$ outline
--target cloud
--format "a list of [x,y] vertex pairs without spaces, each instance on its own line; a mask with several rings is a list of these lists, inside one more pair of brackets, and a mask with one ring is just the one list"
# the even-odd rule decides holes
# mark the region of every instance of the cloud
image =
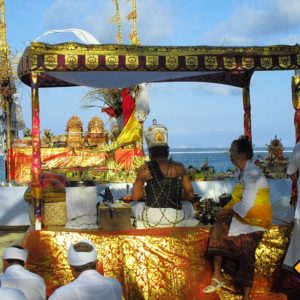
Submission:
[[199,91],[206,94],[210,95],[233,96],[242,96],[242,90],[243,89],[227,85],[211,83],[196,82],[180,83],[174,82],[176,83],[163,83],[149,84],[148,86],[150,94],[156,95],[159,88],[159,93],[165,96],[172,97],[178,97],[178,91],[183,94],[193,96],[199,96]]
[[[118,25],[111,23],[111,19],[115,13],[115,6],[112,1],[82,0],[55,0],[47,10],[44,17],[44,23],[47,30],[54,29],[77,28],[85,30],[92,34],[102,43],[116,43],[116,36],[118,32]],[[159,44],[168,36],[172,34],[172,10],[168,3],[163,3],[158,0],[144,0],[137,3],[137,29],[140,40],[142,44]],[[127,21],[126,16],[132,11],[131,2],[119,1],[119,8],[121,19],[122,33],[124,44],[130,44],[129,35],[132,30],[132,21]],[[151,11],[151,18],[148,16]]]
[[198,91],[199,89],[204,93],[212,95],[231,96],[241,96],[242,92],[242,89],[240,88],[235,87],[227,85],[210,83],[199,83],[199,85],[197,88]]
[[262,44],[266,44],[278,41],[278,37],[292,34],[295,29],[300,27],[300,21],[299,17],[300,13],[300,1],[296,0],[290,0],[289,2],[278,0],[268,0],[266,1],[247,1],[239,4],[234,8],[232,13],[226,20],[219,23],[211,30],[207,37],[213,44],[224,45],[239,45]]
[[[140,35],[141,42],[146,45],[153,44],[159,44],[164,43],[165,38],[171,36],[173,32],[173,28],[172,25],[173,21],[172,6],[167,3],[160,0],[144,0],[138,2],[138,28]],[[149,16],[151,11],[151,17]]]

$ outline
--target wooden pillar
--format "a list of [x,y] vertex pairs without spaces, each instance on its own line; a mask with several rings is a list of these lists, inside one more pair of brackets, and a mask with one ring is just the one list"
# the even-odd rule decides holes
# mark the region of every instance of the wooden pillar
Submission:
[[[295,70],[295,76],[292,76],[291,86],[292,90],[292,100],[293,106],[295,110],[294,118],[295,136],[295,143],[296,143],[300,141],[300,77],[297,70],[296,72]],[[294,180],[292,182],[292,189],[291,193],[290,204],[294,206],[296,205],[298,193],[297,182],[298,181]]]
[[300,141],[300,76],[296,75],[294,76],[292,76],[292,98],[293,106],[295,110],[294,118],[295,134],[295,141],[296,143]]
[[32,173],[31,188],[32,204],[34,205],[35,227],[36,230],[41,230],[42,216],[42,196],[41,173],[41,151],[40,128],[39,103],[38,87],[39,73],[32,73],[31,80],[32,104],[32,165],[31,169]]
[[252,142],[252,138],[251,119],[251,112],[250,95],[249,86],[245,87],[243,87],[243,99],[244,117],[244,135],[247,136]]
[[6,179],[7,181],[11,181],[13,178],[12,179],[11,166],[11,158],[12,152],[11,147],[12,143],[11,124],[11,113],[12,101],[12,97],[10,96],[3,96],[3,98],[5,103],[5,107],[6,127]]

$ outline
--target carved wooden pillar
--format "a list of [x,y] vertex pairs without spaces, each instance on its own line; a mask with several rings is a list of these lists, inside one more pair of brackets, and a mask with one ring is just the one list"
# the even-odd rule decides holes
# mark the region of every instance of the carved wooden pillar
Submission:
[[296,143],[300,141],[300,76],[296,75],[294,76],[292,76],[292,98],[293,106],[295,110],[294,118],[295,134],[295,139]]
[[246,87],[243,87],[243,99],[244,117],[244,134],[246,137],[247,135],[251,142],[252,138],[251,121],[251,112],[250,95],[249,86]]
[[[291,85],[292,91],[292,100],[293,106],[295,110],[294,118],[295,134],[295,143],[299,142],[300,140],[300,77],[298,73],[300,71],[295,71],[295,76],[292,76],[292,81]],[[291,205],[295,205],[297,201],[298,191],[297,184],[297,180],[293,180],[292,183],[292,187],[290,203]]]
[[32,203],[34,207],[35,225],[35,230],[41,230],[42,214],[42,196],[41,173],[41,152],[40,129],[39,102],[38,87],[39,75],[38,73],[32,73],[31,80],[32,104],[32,166],[31,170],[32,172],[31,189]]
[[11,125],[11,113],[12,101],[12,97],[10,96],[3,96],[5,103],[6,126],[6,179],[7,181],[11,181],[13,179],[12,177],[11,162],[12,150],[11,148],[12,144]]

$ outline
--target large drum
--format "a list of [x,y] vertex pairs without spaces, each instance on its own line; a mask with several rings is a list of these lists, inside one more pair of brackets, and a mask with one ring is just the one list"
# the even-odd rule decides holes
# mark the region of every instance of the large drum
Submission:
[[66,184],[66,199],[67,215],[68,221],[65,227],[73,229],[92,229],[97,228],[97,189],[96,182],[91,180],[85,180],[83,181],[68,181]]

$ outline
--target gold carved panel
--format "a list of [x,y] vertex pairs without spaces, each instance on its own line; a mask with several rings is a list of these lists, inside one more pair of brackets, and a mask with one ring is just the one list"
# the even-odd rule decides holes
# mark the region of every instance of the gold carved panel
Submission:
[[65,62],[67,69],[68,69],[72,70],[77,68],[78,66],[78,55],[65,55]]
[[158,56],[146,56],[146,67],[151,70],[158,68],[159,64],[159,60]]
[[112,69],[117,69],[119,65],[119,59],[118,55],[106,55],[105,57],[105,61],[107,68]]
[[261,63],[262,68],[267,69],[269,69],[273,67],[273,62],[272,57],[261,57],[260,61]]
[[232,70],[236,68],[236,61],[234,57],[224,57],[223,59],[224,63],[224,67],[227,69]]
[[130,69],[134,69],[138,68],[139,64],[139,62],[138,55],[126,55],[125,62],[127,68]]
[[57,68],[58,62],[57,55],[44,55],[44,65],[46,69],[48,69],[52,70]]
[[[30,58],[30,69],[36,69],[38,66],[37,59],[37,55],[32,55]],[[26,68],[25,63],[23,66],[24,69]],[[24,60],[23,63],[27,61],[25,60]],[[24,67],[25,65],[25,68]]]
[[95,69],[97,68],[99,63],[98,62],[98,55],[86,55],[85,58],[85,64],[87,69]]
[[193,70],[197,69],[198,65],[198,57],[196,56],[185,56],[185,60],[186,68],[190,70]]
[[217,57],[215,56],[205,56],[204,60],[205,64],[205,68],[210,70],[214,70],[217,69],[218,65],[217,61]]
[[279,56],[279,66],[283,68],[288,68],[291,64],[291,60],[290,56]]
[[300,55],[297,55],[297,65],[300,65]]
[[166,56],[166,68],[170,70],[174,70],[178,68],[178,56]]
[[251,57],[243,57],[242,60],[242,67],[245,69],[252,69],[254,66],[254,59]]

